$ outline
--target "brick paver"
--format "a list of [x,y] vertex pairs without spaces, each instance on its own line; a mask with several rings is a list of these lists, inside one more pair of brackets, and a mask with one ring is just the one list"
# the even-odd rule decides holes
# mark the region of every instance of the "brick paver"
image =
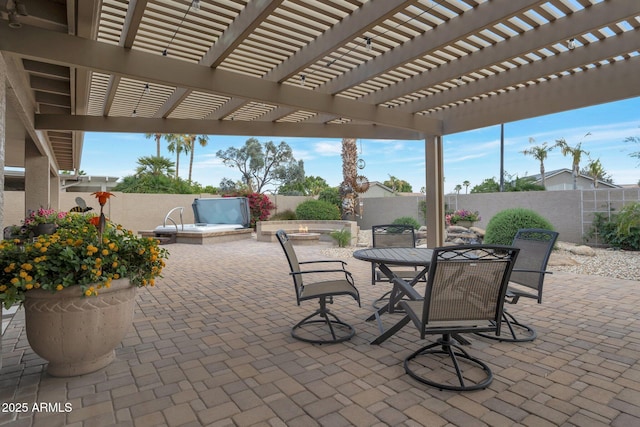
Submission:
[[[118,349],[116,361],[99,372],[73,378],[54,378],[45,373],[46,363],[31,351],[24,333],[24,314],[18,310],[2,338],[3,367],[0,371],[0,403],[27,403],[27,412],[0,412],[0,426],[76,425],[169,426],[293,426],[476,425],[480,426],[609,425],[640,425],[640,321],[640,281],[556,273],[546,278],[544,302],[523,301],[509,310],[535,327],[539,336],[534,342],[518,344],[499,343],[472,336],[469,352],[490,364],[495,380],[488,389],[469,393],[444,392],[417,383],[404,373],[402,360],[422,343],[411,324],[379,347],[367,344],[377,335],[376,324],[365,322],[371,301],[386,290],[385,285],[370,286],[370,265],[354,259],[347,260],[362,296],[362,309],[350,297],[336,298],[331,310],[356,327],[357,335],[349,342],[333,345],[312,345],[292,339],[289,327],[316,308],[312,300],[297,307],[286,261],[278,244],[249,240],[204,246],[168,245],[171,254],[165,273],[154,288],[138,290],[134,326]],[[33,403],[70,403],[70,412],[44,413],[32,411]],[[296,248],[300,260],[323,258],[322,245]],[[400,315],[386,316],[385,323],[389,324]]]

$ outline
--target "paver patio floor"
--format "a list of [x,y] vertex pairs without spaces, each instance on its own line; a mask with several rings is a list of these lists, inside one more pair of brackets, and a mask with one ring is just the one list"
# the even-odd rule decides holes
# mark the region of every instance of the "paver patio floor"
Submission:
[[[134,326],[118,349],[116,361],[101,371],[73,378],[53,378],[45,372],[46,363],[30,350],[24,331],[24,317],[21,309],[9,325],[2,339],[3,365],[0,375],[0,403],[71,403],[71,412],[49,413],[1,411],[0,426],[250,426],[255,425],[272,426],[484,426],[640,426],[640,282],[556,272],[547,278],[542,306],[529,299],[509,308],[521,319],[526,319],[538,330],[538,338],[529,344],[500,343],[473,337],[469,352],[490,364],[495,379],[487,390],[464,393],[441,391],[417,383],[404,373],[401,361],[423,343],[411,325],[378,347],[368,344],[377,334],[376,324],[363,321],[371,311],[370,302],[386,290],[385,285],[370,286],[370,264],[353,259],[347,260],[362,296],[362,309],[349,297],[336,298],[332,310],[358,330],[352,341],[333,345],[313,345],[297,341],[290,337],[290,327],[317,307],[313,300],[297,307],[286,260],[278,244],[249,240],[213,245],[168,245],[171,254],[165,273],[154,288],[138,290]],[[320,246],[296,247],[300,260],[323,258]]]

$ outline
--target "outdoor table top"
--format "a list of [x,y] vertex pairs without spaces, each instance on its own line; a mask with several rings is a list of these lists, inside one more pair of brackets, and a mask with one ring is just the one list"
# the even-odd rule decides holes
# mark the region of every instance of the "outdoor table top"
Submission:
[[353,257],[360,260],[386,264],[414,266],[429,266],[433,252],[433,249],[406,247],[408,248],[390,247],[388,248],[374,248],[362,249],[354,251]]

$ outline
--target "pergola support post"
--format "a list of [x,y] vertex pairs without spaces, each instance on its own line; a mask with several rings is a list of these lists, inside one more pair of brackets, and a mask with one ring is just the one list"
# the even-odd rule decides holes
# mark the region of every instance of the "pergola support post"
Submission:
[[445,237],[444,188],[443,155],[442,136],[429,135],[425,139],[426,191],[426,214],[427,236],[427,246],[431,248],[443,246]]
[[31,139],[27,137],[25,141],[25,215],[28,215],[30,211],[36,211],[40,208],[48,209],[58,207],[51,205],[51,194],[50,163],[48,157],[41,154]]

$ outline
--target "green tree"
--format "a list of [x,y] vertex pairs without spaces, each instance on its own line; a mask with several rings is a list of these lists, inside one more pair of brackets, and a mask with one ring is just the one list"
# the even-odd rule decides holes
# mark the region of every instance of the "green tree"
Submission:
[[160,142],[162,137],[162,133],[146,133],[145,136],[146,139],[154,138],[156,142],[156,157],[160,157]]
[[[545,171],[544,162],[547,158],[548,154],[555,146],[548,146],[546,141],[541,145],[537,145],[524,150],[522,152],[524,155],[533,157],[540,162],[541,185],[546,188],[545,175]],[[529,143],[531,144],[535,143],[535,138],[529,138]]]
[[459,194],[462,188],[463,187],[459,184],[458,184],[454,187],[454,191],[457,193],[455,194]]
[[188,181],[191,182],[192,178],[192,172],[196,142],[197,141],[201,147],[207,147],[209,137],[206,135],[186,135],[185,141],[188,141],[189,146],[190,158],[189,166]]
[[[623,141],[628,142],[636,143],[640,144],[640,137],[628,137]],[[640,160],[640,151],[636,151],[638,152],[633,152],[628,155],[631,157]],[[640,182],[639,180],[639,184],[640,186]]]
[[468,194],[468,187],[470,186],[470,182],[468,180],[464,180],[462,185],[465,187],[465,194]]
[[190,145],[188,141],[188,135],[184,134],[165,134],[164,136],[168,144],[168,150],[172,153],[176,153],[175,172],[175,178],[177,179],[179,176],[180,153],[184,152],[188,152]]
[[500,184],[496,181],[495,176],[484,180],[479,184],[472,188],[471,193],[483,193],[500,192]]
[[395,192],[412,192],[412,186],[408,182],[391,175],[389,175],[389,180],[384,181],[382,184],[390,188]]
[[312,176],[305,176],[303,181],[289,182],[285,183],[278,188],[278,194],[295,195],[302,195],[315,196],[321,193],[325,189],[330,187],[323,178]]
[[266,185],[279,183],[283,181],[291,171],[290,168],[300,168],[301,164],[294,159],[291,148],[287,143],[283,141],[277,146],[271,141],[265,143],[264,148],[256,138],[251,138],[246,141],[244,146],[240,148],[231,147],[225,150],[219,150],[215,155],[222,160],[225,165],[238,169],[242,176],[242,181],[246,185],[250,192],[255,192],[260,193]]
[[594,159],[590,159],[585,169],[580,170],[582,174],[592,177],[593,183],[594,188],[598,188],[599,181],[612,182],[611,178],[607,174],[602,165],[600,159],[592,160]]
[[174,164],[170,159],[160,156],[146,156],[138,158],[138,164],[135,175],[138,176],[150,174],[153,175],[164,175],[170,177],[175,173]]
[[[573,189],[576,190],[577,188],[577,179],[580,169],[579,165],[583,154],[589,155],[589,153],[581,148],[582,141],[573,147],[569,146],[565,139],[556,140],[555,146],[561,149],[563,156],[571,156],[572,160]],[[590,135],[589,131],[583,138]]]

